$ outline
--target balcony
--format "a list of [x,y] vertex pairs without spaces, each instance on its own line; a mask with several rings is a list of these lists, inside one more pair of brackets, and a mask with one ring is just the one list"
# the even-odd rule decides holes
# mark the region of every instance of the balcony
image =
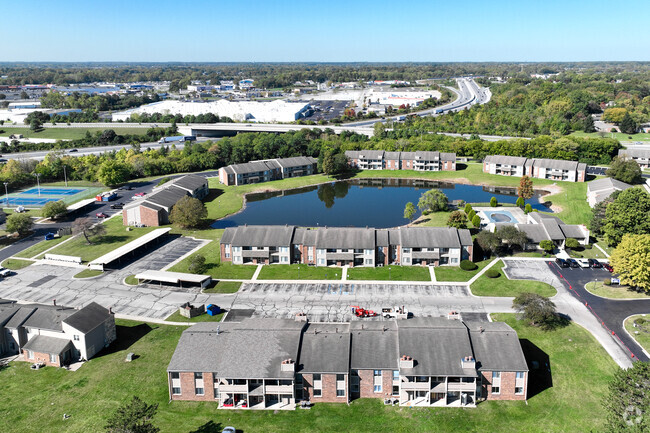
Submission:
[[221,393],[247,393],[248,391],[248,386],[247,384],[237,385],[219,384],[219,389]]
[[472,392],[476,390],[476,386],[475,382],[468,383],[462,382],[449,382],[448,385],[448,391],[450,392],[455,391],[459,391]]
[[412,391],[419,390],[428,391],[430,388],[430,383],[428,382],[401,382],[401,389],[404,391]]
[[293,394],[293,386],[291,385],[267,385],[265,388],[265,393],[270,394]]

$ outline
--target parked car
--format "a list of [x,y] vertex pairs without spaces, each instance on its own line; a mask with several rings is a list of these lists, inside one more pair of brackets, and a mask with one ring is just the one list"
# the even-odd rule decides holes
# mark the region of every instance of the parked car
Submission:
[[620,279],[618,278],[612,278],[610,279],[611,283],[611,284],[615,285],[619,285],[620,283]]
[[110,208],[113,209],[123,209],[124,203],[120,202],[116,203],[114,203],[110,205]]
[[576,268],[580,267],[580,266],[576,260],[572,258],[566,260],[569,262],[571,268]]
[[605,269],[612,274],[613,270],[612,266],[608,263],[603,263],[602,265],[604,269]]
[[140,193],[135,193],[134,196],[141,197],[142,197],[146,196],[146,192],[138,192]]
[[133,190],[134,188],[132,186],[128,185],[124,185],[120,187],[119,186],[118,190]]
[[590,267],[590,263],[589,263],[588,259],[580,258],[582,259],[577,259],[577,261],[580,267],[584,268],[588,268]]
[[25,207],[23,206],[19,206],[14,209],[14,212],[19,213],[25,212]]
[[100,212],[96,214],[96,217],[99,218],[107,218],[108,216],[108,215],[102,212]]
[[571,265],[564,259],[560,258],[556,258],[556,261],[555,261],[558,266],[562,268],[567,268]]
[[46,241],[54,239],[55,235],[56,234],[52,232],[48,232],[44,237],[44,241],[45,239]]
[[78,149],[70,149],[69,152],[70,153],[78,152]]
[[590,267],[595,268],[602,268],[602,266],[600,262],[598,260],[594,259],[588,259],[589,265]]

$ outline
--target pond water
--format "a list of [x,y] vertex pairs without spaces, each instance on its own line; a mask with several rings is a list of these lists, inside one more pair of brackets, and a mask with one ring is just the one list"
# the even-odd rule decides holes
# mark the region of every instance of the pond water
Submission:
[[[487,204],[494,196],[501,203],[515,203],[517,199],[516,188],[469,185],[432,181],[405,179],[354,179],[295,189],[251,194],[247,195],[246,208],[241,212],[215,222],[211,227],[224,228],[247,224],[252,225],[281,225],[285,224],[311,227],[322,226],[344,226],[384,228],[399,226],[409,222],[403,216],[404,208],[407,202],[413,202],[416,206],[421,194],[434,187],[441,190],[448,196],[450,204],[455,200],[465,200],[466,202]],[[539,202],[539,193],[529,200],[534,209],[549,212],[551,210]]]

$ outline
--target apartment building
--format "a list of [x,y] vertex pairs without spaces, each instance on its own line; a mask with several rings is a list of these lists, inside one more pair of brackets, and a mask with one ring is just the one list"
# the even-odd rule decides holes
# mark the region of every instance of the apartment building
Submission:
[[526,175],[535,178],[562,181],[585,182],[587,164],[571,161],[548,159],[531,159],[522,157],[518,157],[499,155],[487,155],[483,161],[483,172],[491,174],[520,177]]
[[536,212],[530,212],[527,216],[526,224],[515,224],[515,227],[526,234],[529,241],[525,247],[527,249],[540,249],[539,243],[544,240],[550,240],[559,247],[563,247],[567,238],[575,238],[581,245],[585,245],[589,243],[590,231],[583,225],[570,225],[566,224],[559,218],[551,215],[547,215]]
[[362,170],[405,170],[428,171],[456,171],[456,154],[433,151],[399,152],[392,152],[380,150],[362,150],[360,151],[346,151],[345,154],[348,157],[350,166]]
[[324,227],[318,229],[302,228],[294,226],[239,226],[225,229],[220,242],[221,261],[236,264],[290,264],[299,263],[317,266],[351,266],[420,265],[427,266],[458,265],[463,259],[473,260],[473,242],[469,230],[443,227],[403,227],[392,229]]
[[219,409],[294,409],[298,402],[346,403],[358,398],[379,398],[388,403],[411,407],[473,407],[482,400],[527,400],[528,367],[516,332],[503,322],[466,322],[433,317],[415,319],[341,323],[310,323],[300,314],[296,319],[245,319],[241,322],[199,323],[183,332],[167,370],[169,391],[171,400],[216,401]]
[[637,162],[642,169],[646,168],[650,168],[650,149],[619,149],[618,154],[619,158],[629,158]]
[[221,183],[225,185],[241,185],[271,181],[294,177],[311,175],[317,173],[317,160],[312,157],[299,156],[290,158],[253,161],[247,163],[237,164],[233,164],[219,169],[219,178]]
[[587,185],[587,199],[588,203],[592,208],[597,204],[605,200],[617,191],[622,191],[632,187],[632,185],[622,182],[612,178],[607,177],[591,181]]

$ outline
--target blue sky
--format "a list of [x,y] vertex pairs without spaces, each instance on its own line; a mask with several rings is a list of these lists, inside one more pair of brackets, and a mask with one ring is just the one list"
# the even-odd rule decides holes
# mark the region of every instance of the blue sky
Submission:
[[0,61],[190,61],[220,62],[311,61],[334,62],[372,61],[509,61],[650,60],[650,28],[647,24],[647,1],[554,0],[540,1],[459,0],[399,1],[334,0],[309,1],[250,0],[246,1],[174,0],[83,0],[4,0],[1,9],[5,18],[0,27]]

